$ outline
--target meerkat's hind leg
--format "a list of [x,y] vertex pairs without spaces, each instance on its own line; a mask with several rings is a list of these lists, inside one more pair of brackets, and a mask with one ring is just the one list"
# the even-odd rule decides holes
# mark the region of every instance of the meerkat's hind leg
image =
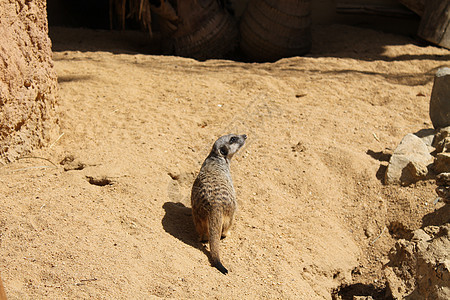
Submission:
[[223,239],[229,236],[230,234],[230,232],[229,227],[227,230],[223,230],[221,234],[221,239]]
[[222,228],[221,239],[223,239],[229,236],[230,234],[230,230],[232,223],[232,218],[224,216],[223,224]]
[[196,220],[195,224],[196,230],[198,234],[199,238],[199,241],[202,243],[207,243],[209,239],[208,228],[207,220]]

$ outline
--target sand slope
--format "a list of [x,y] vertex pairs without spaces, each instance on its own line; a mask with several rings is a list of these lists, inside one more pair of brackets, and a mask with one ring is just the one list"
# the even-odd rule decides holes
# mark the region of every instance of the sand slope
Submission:
[[[388,148],[393,149],[405,134],[431,127],[428,109],[434,71],[449,62],[450,51],[430,46],[418,46],[408,38],[344,26],[333,26],[314,30],[314,51],[308,57],[284,59],[272,64],[251,64],[222,60],[197,61],[184,58],[127,53],[126,45],[115,45],[114,51],[104,48],[104,41],[99,41],[98,51],[94,51],[99,32],[59,30],[55,37],[77,35],[73,44],[54,38],[54,59],[59,82],[60,124],[64,135],[54,144],[12,164],[0,167],[0,272],[10,299],[64,298],[130,299],[167,298],[248,298],[331,299],[332,291],[342,285],[360,283],[369,291],[383,288],[385,282],[381,268],[395,240],[386,227],[397,221],[409,229],[420,228],[423,217],[436,209],[433,182],[424,182],[411,187],[387,187],[382,185],[383,162],[376,159],[376,153]],[[206,248],[197,243],[190,211],[190,186],[217,136],[230,132],[245,133],[249,136],[247,145],[232,161],[232,170],[239,206],[236,224],[229,238],[221,242],[222,262],[231,271],[226,277],[209,265]],[[66,157],[74,158],[73,162],[59,163]]]

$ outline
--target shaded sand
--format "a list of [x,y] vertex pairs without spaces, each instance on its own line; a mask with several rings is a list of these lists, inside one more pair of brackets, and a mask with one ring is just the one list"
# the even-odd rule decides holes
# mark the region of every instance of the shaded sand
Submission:
[[[307,57],[284,59],[272,64],[252,64],[223,60],[198,61],[177,57],[134,54],[136,47],[113,38],[108,45],[108,33],[79,30],[53,29],[54,61],[59,80],[59,112],[62,137],[52,145],[12,164],[0,167],[0,270],[7,294],[12,299],[94,298],[99,299],[192,298],[248,298],[331,299],[332,291],[345,284],[363,289],[360,295],[383,291],[385,280],[382,269],[389,250],[403,231],[417,228],[443,204],[435,204],[434,182],[422,182],[410,187],[383,186],[381,181],[386,163],[379,152],[394,148],[405,134],[432,127],[427,113],[433,77],[437,67],[448,65],[450,51],[430,46],[419,46],[409,38],[343,26],[332,26],[314,30],[314,51]],[[190,187],[201,164],[217,137],[228,132],[245,133],[249,136],[247,145],[232,161],[232,170],[239,207],[235,225],[230,236],[221,242],[222,261],[231,273],[225,276],[209,265],[207,248],[197,243],[190,211]]]

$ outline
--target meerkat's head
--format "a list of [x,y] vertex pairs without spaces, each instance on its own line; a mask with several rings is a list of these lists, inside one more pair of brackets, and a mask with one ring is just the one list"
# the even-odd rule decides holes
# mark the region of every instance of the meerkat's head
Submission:
[[228,163],[233,156],[244,144],[247,137],[245,134],[241,135],[232,134],[228,134],[219,138],[214,144],[210,154],[210,156],[220,157],[224,158]]

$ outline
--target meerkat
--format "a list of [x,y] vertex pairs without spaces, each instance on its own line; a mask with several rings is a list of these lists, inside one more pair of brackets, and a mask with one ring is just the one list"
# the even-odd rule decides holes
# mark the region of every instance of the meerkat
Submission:
[[193,220],[201,242],[205,243],[209,240],[211,260],[213,266],[224,274],[228,274],[228,270],[222,265],[219,255],[219,240],[226,237],[233,222],[235,212],[237,208],[237,204],[230,171],[230,161],[233,156],[244,144],[248,136],[244,135],[229,134],[219,138],[214,144],[210,153],[203,163],[199,173],[193,185],[191,196],[191,201]]

